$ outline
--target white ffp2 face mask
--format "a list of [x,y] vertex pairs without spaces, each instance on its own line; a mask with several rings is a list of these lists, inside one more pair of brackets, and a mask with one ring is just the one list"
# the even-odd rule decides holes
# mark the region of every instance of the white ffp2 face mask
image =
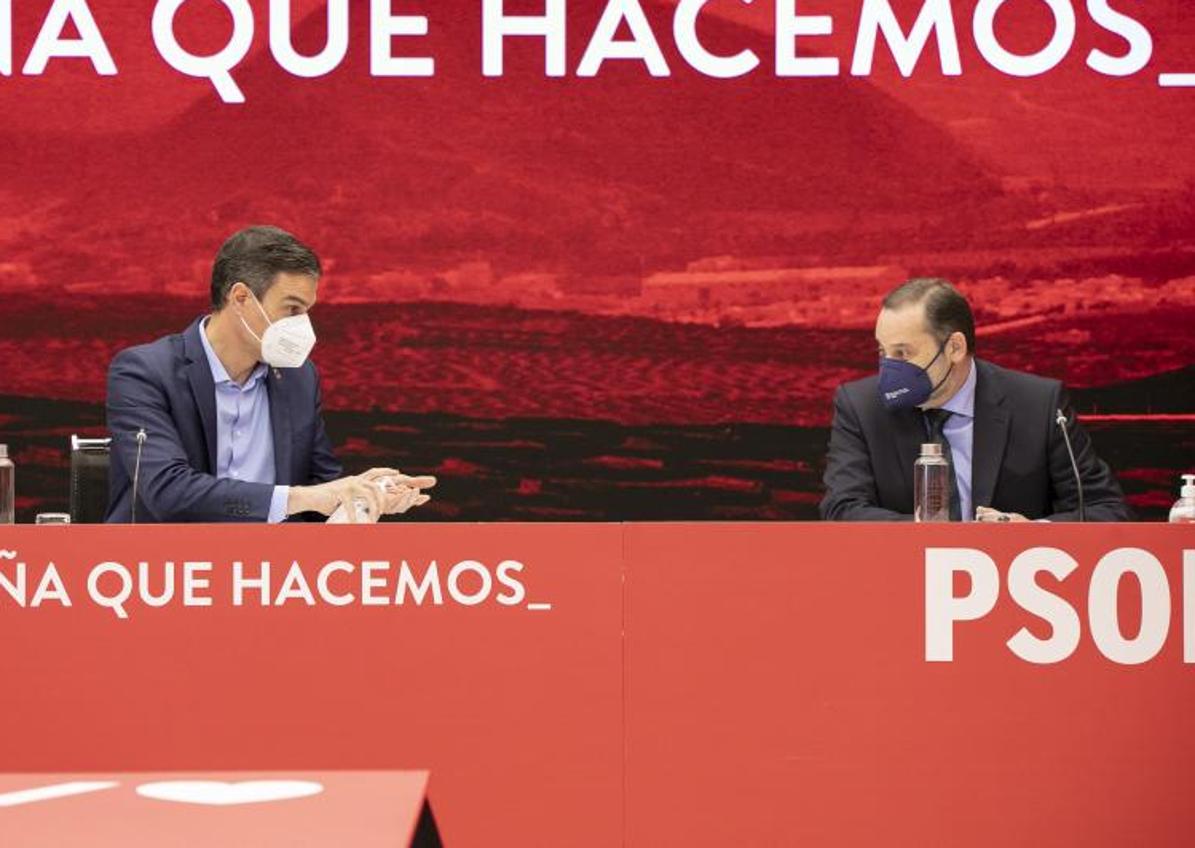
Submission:
[[246,329],[261,342],[261,360],[270,366],[280,368],[297,368],[303,365],[315,345],[316,335],[309,316],[305,313],[271,321],[255,295],[254,301],[269,324],[262,336],[257,336],[240,315],[241,320]]

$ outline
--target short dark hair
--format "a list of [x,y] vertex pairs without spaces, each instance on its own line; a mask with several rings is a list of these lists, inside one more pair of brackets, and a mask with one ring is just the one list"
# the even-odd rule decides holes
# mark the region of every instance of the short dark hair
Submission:
[[230,290],[236,282],[244,282],[260,300],[269,289],[279,273],[305,274],[318,280],[322,272],[320,261],[313,251],[288,232],[273,226],[251,226],[236,233],[227,239],[221,247],[214,261],[211,279],[211,292],[212,306],[218,310],[225,305]]
[[924,302],[926,319],[931,333],[940,342],[944,342],[955,332],[961,332],[965,337],[969,354],[975,354],[975,327],[974,318],[968,301],[951,283],[941,278],[919,277],[910,279],[893,290],[884,298],[883,308],[892,310]]

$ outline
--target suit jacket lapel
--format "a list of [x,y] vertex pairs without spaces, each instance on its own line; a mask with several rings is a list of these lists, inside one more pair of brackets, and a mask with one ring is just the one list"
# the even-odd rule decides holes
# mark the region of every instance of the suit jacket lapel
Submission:
[[290,387],[294,382],[293,378],[287,380],[284,369],[270,368],[266,380],[269,402],[275,466],[275,483],[279,485],[289,485],[293,483],[291,467],[292,431],[290,409]]
[[183,334],[184,344],[184,356],[187,361],[185,372],[200,418],[204,435],[208,466],[207,471],[212,474],[216,474],[217,431],[215,389],[210,366],[198,334],[202,331],[202,318],[195,321]]
[[991,506],[1006,448],[1011,416],[997,375],[988,363],[976,359],[977,375],[975,395],[972,465],[972,501],[975,506]]
[[895,441],[895,454],[900,466],[900,478],[907,496],[908,510],[911,513],[914,496],[913,485],[913,474],[914,464],[920,454],[920,446],[926,439],[923,417],[918,409],[903,409],[888,413],[891,417],[891,431]]

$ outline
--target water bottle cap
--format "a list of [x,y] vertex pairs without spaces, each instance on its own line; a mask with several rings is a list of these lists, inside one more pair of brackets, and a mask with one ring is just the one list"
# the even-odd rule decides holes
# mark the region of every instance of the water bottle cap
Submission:
[[1186,474],[1181,475],[1185,483],[1181,488],[1180,497],[1185,498],[1195,498],[1195,474]]
[[0,443],[0,458],[7,458],[8,452],[7,444]]
[[943,456],[941,443],[933,443],[923,443],[921,446],[921,456]]

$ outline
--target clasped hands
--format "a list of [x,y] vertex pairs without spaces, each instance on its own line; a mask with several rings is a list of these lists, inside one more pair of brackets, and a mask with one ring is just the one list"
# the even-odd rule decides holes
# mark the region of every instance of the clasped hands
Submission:
[[[436,486],[436,478],[432,476],[410,476],[389,468],[374,468],[361,474],[310,486],[291,486],[288,500],[287,515],[311,511],[330,515],[343,505],[348,522],[357,523],[356,501],[361,500],[365,505],[369,522],[376,522],[381,515],[400,514],[428,502],[431,497],[422,491]],[[378,486],[378,481],[385,479],[385,488]]]
[[1004,512],[985,506],[980,506],[976,508],[975,520],[978,522],[1026,522],[1030,520],[1018,513],[1012,513]]

